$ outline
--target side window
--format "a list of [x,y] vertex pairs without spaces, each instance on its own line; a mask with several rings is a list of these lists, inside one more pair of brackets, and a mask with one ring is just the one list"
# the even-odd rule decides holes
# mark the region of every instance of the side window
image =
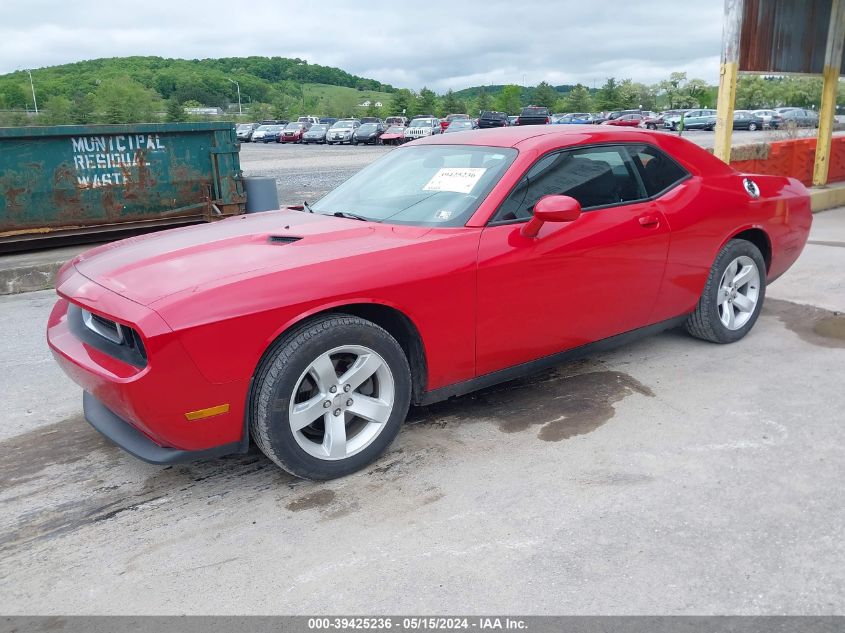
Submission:
[[649,197],[655,196],[665,191],[686,178],[690,174],[660,150],[650,145],[642,146],[633,146],[629,148],[633,160],[639,169]]
[[624,148],[616,146],[606,146],[562,151],[543,156],[531,167],[502,204],[492,222],[507,222],[531,217],[536,202],[545,195],[568,195],[578,200],[584,210],[634,201],[647,198],[635,169]]

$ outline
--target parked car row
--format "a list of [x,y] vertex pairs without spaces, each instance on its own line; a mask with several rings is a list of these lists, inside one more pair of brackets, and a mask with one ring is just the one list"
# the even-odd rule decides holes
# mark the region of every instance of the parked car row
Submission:
[[454,114],[442,119],[432,115],[420,115],[410,120],[404,117],[389,117],[383,121],[376,117],[367,117],[336,120],[316,119],[316,117],[302,117],[296,121],[289,122],[281,121],[263,122],[259,124],[238,124],[237,129],[238,139],[242,142],[325,144],[329,145],[340,144],[379,144],[384,143],[397,144],[436,134],[474,129],[478,127],[478,120],[474,120],[465,114]]
[[[476,120],[463,113],[450,114],[441,119],[431,114],[418,115],[409,121],[406,117],[389,117],[385,120],[375,117],[339,119],[329,117],[303,116],[294,121],[276,120],[237,124],[236,133],[240,142],[327,144],[398,144],[436,134],[451,133],[479,128],[536,125],[597,124],[626,127],[641,127],[654,130],[714,130],[716,123],[716,110],[707,108],[669,110],[659,113],[642,110],[622,110],[603,113],[576,112],[551,114],[548,108],[533,105],[523,108],[518,116],[496,111],[483,111]],[[788,127],[818,127],[819,119],[816,111],[795,107],[783,107],[774,109],[738,110],[734,113],[733,129],[752,131]]]

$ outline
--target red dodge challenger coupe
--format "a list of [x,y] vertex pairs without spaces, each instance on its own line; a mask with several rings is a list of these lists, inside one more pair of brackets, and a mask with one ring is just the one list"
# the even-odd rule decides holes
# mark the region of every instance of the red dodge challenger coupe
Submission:
[[534,126],[498,128],[418,140],[388,153],[310,207],[239,216],[206,225],[170,230],[101,246],[76,257],[59,271],[56,283],[59,298],[48,321],[48,341],[63,370],[84,389],[84,416],[105,436],[139,458],[160,464],[248,450],[250,436],[270,459],[299,477],[324,480],[352,473],[374,461],[395,438],[411,404],[425,404],[466,393],[673,326],[684,325],[691,335],[720,344],[737,341],[749,332],[761,311],[767,284],[785,272],[801,253],[812,222],[807,189],[794,178],[741,174],[692,143],[675,136],[608,126]]

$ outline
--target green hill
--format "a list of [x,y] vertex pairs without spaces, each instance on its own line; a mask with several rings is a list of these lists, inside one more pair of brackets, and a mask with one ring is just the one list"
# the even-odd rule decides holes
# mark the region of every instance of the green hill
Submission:
[[[365,100],[386,102],[394,88],[375,80],[357,76],[337,68],[308,63],[304,60],[278,57],[251,57],[190,60],[155,57],[123,57],[91,60],[32,70],[39,110],[45,111],[44,123],[81,122],[129,122],[165,112],[166,102],[214,107],[225,109],[237,104],[237,81],[244,107],[248,110],[256,104],[260,114],[282,116],[290,110],[338,114],[344,113]],[[22,71],[0,75],[0,110],[13,111],[33,108],[28,74]],[[123,106],[123,112],[117,107],[121,98],[139,103]]]

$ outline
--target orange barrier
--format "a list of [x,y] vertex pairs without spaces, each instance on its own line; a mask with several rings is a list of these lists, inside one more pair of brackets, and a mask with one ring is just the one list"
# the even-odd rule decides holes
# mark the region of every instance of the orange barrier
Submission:
[[[731,165],[736,169],[743,172],[796,177],[808,186],[812,186],[812,179],[816,142],[815,138],[774,141],[767,144],[768,152],[762,152],[764,156],[740,160],[732,160]],[[845,136],[836,136],[832,140],[828,179],[829,183],[845,181]]]

